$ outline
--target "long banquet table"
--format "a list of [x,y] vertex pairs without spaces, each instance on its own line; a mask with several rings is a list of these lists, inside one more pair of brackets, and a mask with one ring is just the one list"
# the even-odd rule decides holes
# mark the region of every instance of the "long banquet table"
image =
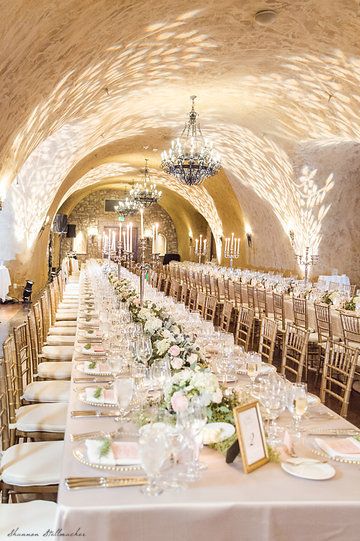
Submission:
[[[78,401],[73,378],[82,376],[73,365],[72,387],[68,411],[61,479],[59,488],[56,527],[59,539],[64,539],[63,535],[75,532],[88,540],[155,541],[195,541],[203,538],[207,541],[231,541],[237,539],[244,541],[357,541],[359,537],[360,517],[360,466],[333,462],[336,470],[335,477],[327,481],[311,481],[290,476],[282,470],[279,464],[272,462],[249,474],[244,474],[239,458],[231,465],[226,464],[223,455],[205,447],[200,458],[209,466],[199,481],[190,485],[188,489],[180,492],[168,491],[157,497],[149,497],[142,494],[139,487],[113,488],[103,488],[69,491],[64,484],[65,477],[80,476],[114,475],[112,472],[101,472],[79,463],[72,454],[74,444],[70,440],[71,434],[93,431],[113,431],[118,424],[112,419],[72,419],[71,410],[94,409]],[[305,429],[354,427],[321,404],[311,407],[309,418],[304,423]],[[305,439],[297,450],[302,454],[314,457],[308,443]],[[279,422],[289,422],[289,415],[284,413]]]

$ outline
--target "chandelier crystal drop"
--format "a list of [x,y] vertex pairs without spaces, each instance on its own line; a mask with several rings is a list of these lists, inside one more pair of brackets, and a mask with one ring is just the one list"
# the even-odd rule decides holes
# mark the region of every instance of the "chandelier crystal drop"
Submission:
[[118,203],[119,204],[114,207],[115,212],[120,216],[124,216],[124,217],[132,215],[139,211],[140,207],[139,203],[136,201],[128,197],[124,198],[126,199],[121,200],[120,199]]
[[216,174],[221,167],[221,163],[220,156],[217,151],[213,149],[212,144],[203,137],[194,104],[196,96],[191,96],[192,108],[189,114],[189,120],[187,121],[180,137],[172,142],[171,148],[168,152],[164,151],[161,156],[162,160],[161,165],[163,171],[174,177],[179,181],[187,185],[192,186],[201,184],[205,179]]
[[145,159],[144,177],[143,181],[136,184],[134,186],[130,191],[130,198],[136,202],[141,207],[148,207],[153,204],[158,202],[162,194],[162,192],[158,190],[156,184],[151,180],[147,161],[149,160]]

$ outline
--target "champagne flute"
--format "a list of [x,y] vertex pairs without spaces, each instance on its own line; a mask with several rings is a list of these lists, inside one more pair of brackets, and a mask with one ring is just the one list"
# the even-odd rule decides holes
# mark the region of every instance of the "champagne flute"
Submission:
[[308,408],[307,391],[307,387],[306,383],[295,383],[292,387],[290,394],[290,410],[292,414],[294,423],[294,431],[297,438],[301,438],[301,431],[300,426],[303,415],[305,414]]

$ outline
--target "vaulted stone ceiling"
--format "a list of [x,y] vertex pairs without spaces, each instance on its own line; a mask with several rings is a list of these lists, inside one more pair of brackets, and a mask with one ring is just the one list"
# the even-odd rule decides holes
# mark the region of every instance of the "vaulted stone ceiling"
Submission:
[[[0,246],[0,256],[9,259],[26,250],[30,252],[49,209],[53,213],[64,198],[92,176],[86,170],[78,177],[72,174],[78,163],[92,154],[91,169],[100,175],[103,165],[94,158],[95,150],[120,141],[120,152],[107,159],[110,167],[127,182],[148,154],[154,169],[158,168],[160,152],[180,130],[189,108],[189,94],[197,94],[203,130],[222,154],[224,168],[248,220],[257,233],[265,254],[270,235],[276,241],[279,224],[285,236],[289,228],[294,229],[298,251],[309,242],[317,247],[331,235],[335,226],[330,217],[340,182],[347,193],[336,214],[346,213],[347,202],[358,186],[360,126],[359,122],[360,52],[359,45],[360,9],[358,0],[204,0],[152,1],[86,0],[3,0],[0,27],[1,112],[0,149],[0,194],[5,201],[0,218],[0,227],[7,228],[8,241]],[[255,22],[254,15],[260,9],[273,9],[278,15],[270,26],[262,26]],[[331,156],[343,158],[343,168],[331,161]],[[345,232],[338,246],[351,242]],[[264,219],[268,222],[266,228],[258,226]]]

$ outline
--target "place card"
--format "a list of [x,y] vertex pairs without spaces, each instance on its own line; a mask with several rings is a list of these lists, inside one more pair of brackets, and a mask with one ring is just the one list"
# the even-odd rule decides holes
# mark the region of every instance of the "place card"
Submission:
[[258,402],[253,402],[245,405],[236,407],[233,411],[234,415],[240,452],[243,464],[244,472],[249,473],[269,462],[269,457],[260,410]]

